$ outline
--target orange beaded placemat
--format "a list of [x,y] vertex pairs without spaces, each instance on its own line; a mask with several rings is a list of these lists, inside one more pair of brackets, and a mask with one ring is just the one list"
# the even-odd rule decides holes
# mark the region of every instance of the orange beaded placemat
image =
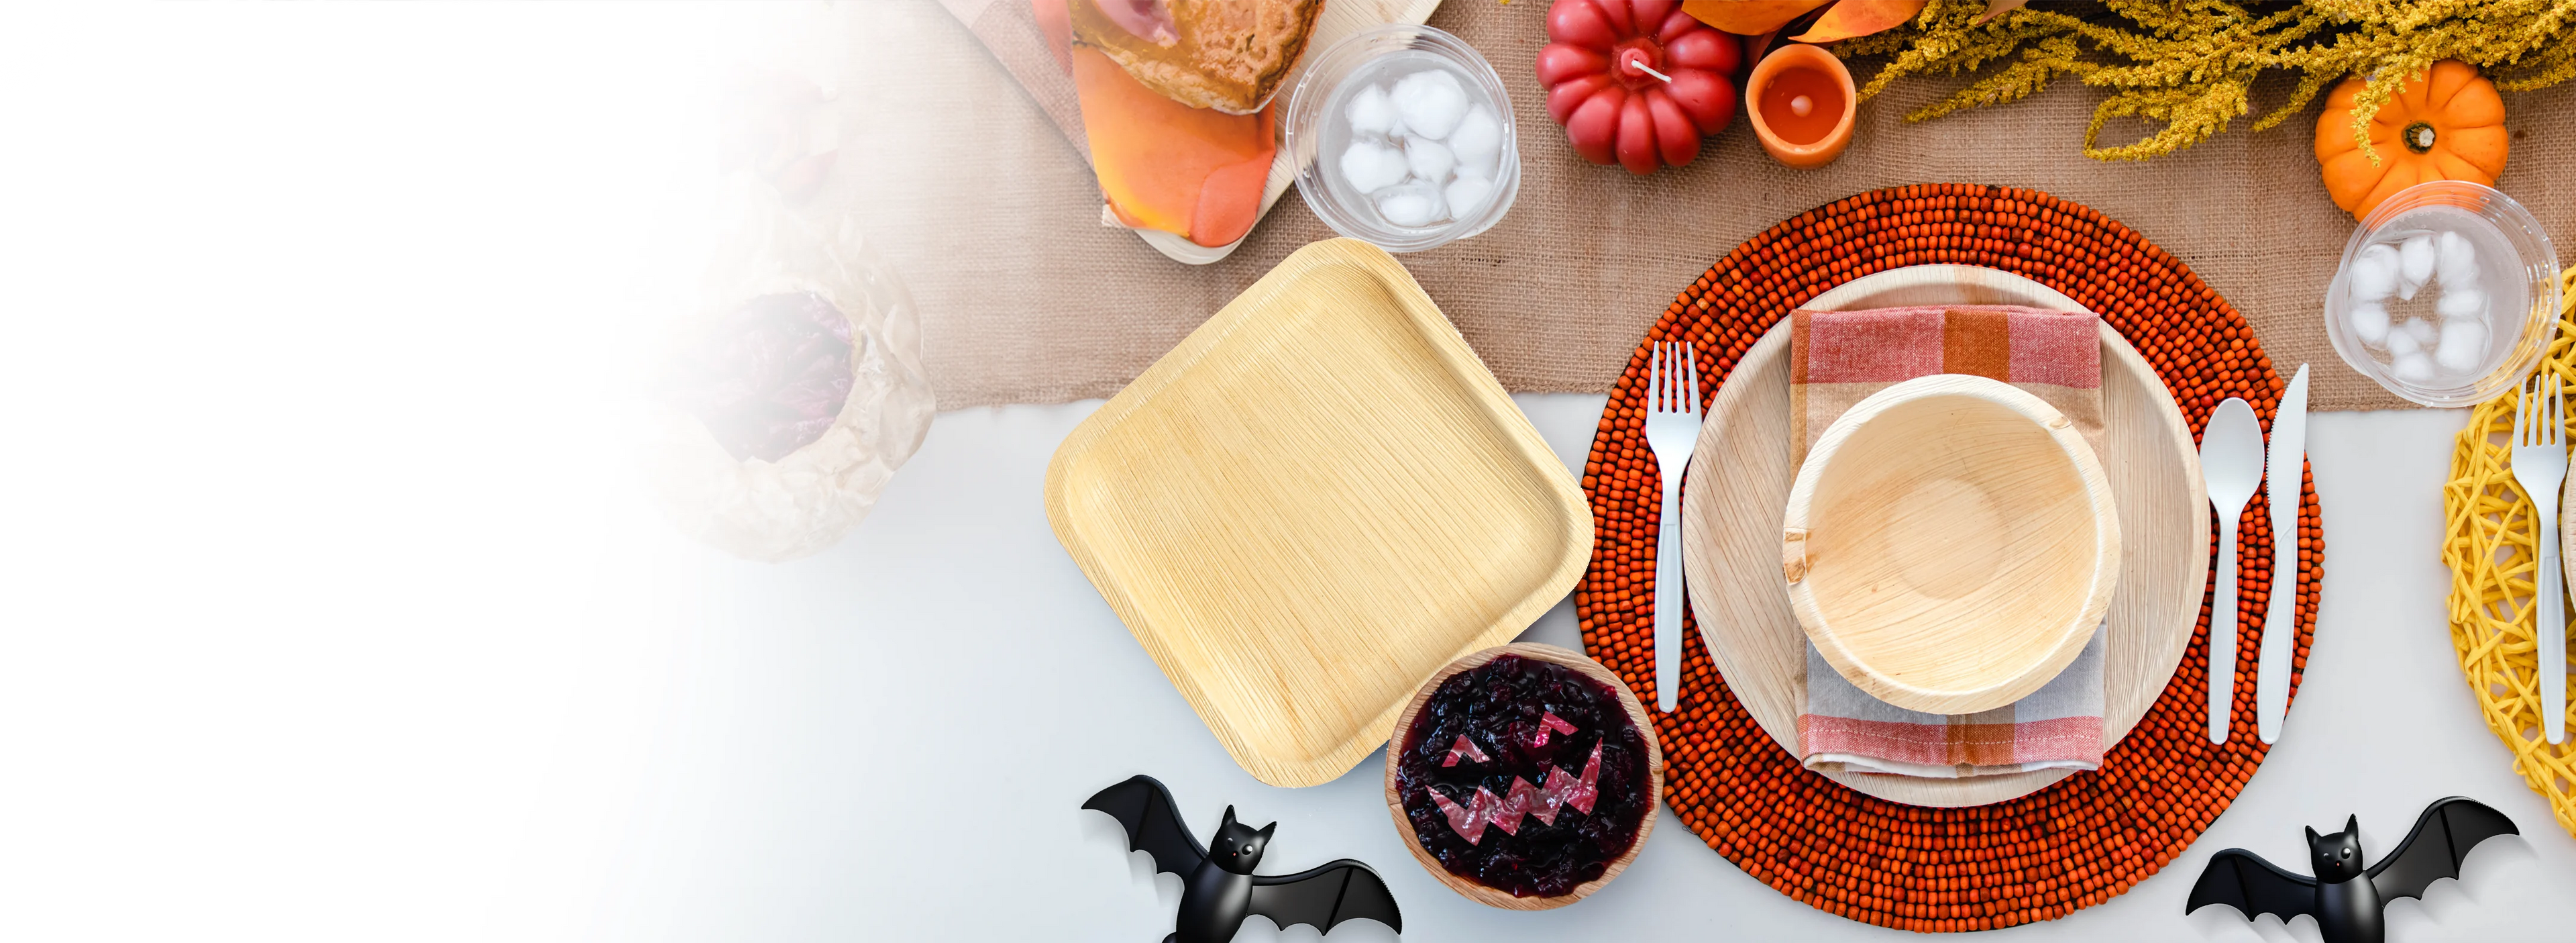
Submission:
[[[2095,773],[2080,773],[2018,800],[1957,810],[1909,806],[1866,796],[1807,771],[1760,728],[1721,679],[1694,624],[1687,634],[1679,707],[1654,716],[1666,760],[1665,801],[1714,849],[1774,889],[1828,912],[1876,925],[1926,931],[1982,930],[2052,919],[2116,896],[2174,859],[2227,807],[2267,753],[2255,734],[2253,683],[2271,576],[2269,507],[2259,494],[2244,518],[2235,720],[2227,744],[2206,740],[2207,603],[2195,638],[2163,695]],[[1880,270],[1925,263],[1979,264],[2022,274],[2067,294],[2121,332],[2163,377],[2197,436],[2218,401],[2240,395],[2268,422],[2284,386],[2243,317],[2173,256],[2090,208],[2034,191],[1965,184],[1925,184],[1868,192],[1827,204],[1775,225],[1727,254],[1677,297],[1649,332],[1611,392],[1582,480],[1597,523],[1595,557],[1574,595],[1586,649],[1648,701],[1654,697],[1652,636],[1655,533],[1661,495],[1658,470],[1643,438],[1645,354],[1656,340],[1696,341],[1705,402],[1748,348],[1789,311],[1832,286]],[[2321,573],[2322,543],[2312,482],[2303,477],[2299,548],[2297,670],[2307,659]]]

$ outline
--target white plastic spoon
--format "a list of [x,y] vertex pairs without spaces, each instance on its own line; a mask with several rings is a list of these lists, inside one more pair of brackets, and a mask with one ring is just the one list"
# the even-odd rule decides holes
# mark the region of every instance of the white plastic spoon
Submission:
[[2219,552],[2210,623],[2208,714],[2208,732],[2211,743],[2224,743],[2228,736],[2237,658],[2239,584],[2238,539],[2242,515],[2263,477],[2265,444],[2256,414],[2245,400],[2232,397],[2218,404],[2207,422],[2201,445],[2201,464],[2208,496],[2218,515]]

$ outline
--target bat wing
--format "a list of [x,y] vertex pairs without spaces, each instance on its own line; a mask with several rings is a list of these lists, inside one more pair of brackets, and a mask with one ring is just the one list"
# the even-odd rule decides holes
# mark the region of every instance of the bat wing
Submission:
[[1139,775],[1098,792],[1081,807],[1108,813],[1125,827],[1131,851],[1145,850],[1155,859],[1157,871],[1170,872],[1186,879],[1206,858],[1205,849],[1184,824],[1166,787],[1150,776]]
[[1327,934],[1339,923],[1354,919],[1373,919],[1400,933],[1403,925],[1398,906],[1380,877],[1368,865],[1346,858],[1294,875],[1252,877],[1250,912],[1268,917],[1283,930],[1295,924],[1310,924]]
[[2495,809],[2461,796],[2438,800],[2424,811],[2411,832],[2392,852],[2367,871],[2382,901],[2405,897],[2420,898],[2427,887],[2440,878],[2458,878],[2460,866],[2472,848],[2490,837],[2520,833],[2510,819]]
[[2288,873],[2250,852],[2232,847],[2216,854],[2193,887],[2187,903],[2186,914],[2215,903],[2235,907],[2249,919],[2269,912],[2285,922],[2300,914],[2314,914],[2317,883],[2311,878]]

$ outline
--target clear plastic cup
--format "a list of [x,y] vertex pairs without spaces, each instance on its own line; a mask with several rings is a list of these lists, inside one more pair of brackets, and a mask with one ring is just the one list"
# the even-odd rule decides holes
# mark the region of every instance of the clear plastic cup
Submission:
[[[1521,172],[1510,99],[1491,63],[1455,35],[1433,27],[1397,23],[1361,32],[1310,55],[1302,76],[1290,95],[1285,118],[1285,142],[1300,169],[1296,178],[1299,192],[1312,211],[1338,234],[1368,241],[1393,252],[1420,251],[1483,233],[1503,217],[1516,197]],[[1494,191],[1478,212],[1418,227],[1399,226],[1385,219],[1368,196],[1343,180],[1337,161],[1355,137],[1345,113],[1352,96],[1367,86],[1384,84],[1412,72],[1436,67],[1452,71],[1466,90],[1470,108],[1482,104],[1492,109],[1500,123],[1500,148],[1493,176]]]
[[[2489,187],[2466,181],[2432,181],[2409,187],[2385,199],[2364,218],[2349,241],[2323,302],[2328,336],[2338,355],[2352,368],[2402,398],[2431,407],[2468,407],[2514,388],[2535,367],[2555,337],[2559,302],[2559,266],[2551,240],[2535,218],[2517,201]],[[2399,377],[2387,349],[2366,344],[2351,325],[2353,268],[2365,247],[2443,228],[2459,231],[2477,247],[2482,289],[2487,296],[2486,347],[2478,368],[2464,373],[2443,373],[2413,381]],[[2430,305],[2390,297],[2385,303],[2416,310]]]

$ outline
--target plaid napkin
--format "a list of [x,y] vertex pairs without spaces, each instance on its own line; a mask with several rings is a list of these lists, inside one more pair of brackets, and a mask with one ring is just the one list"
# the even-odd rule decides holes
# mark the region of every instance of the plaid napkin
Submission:
[[[1931,306],[1844,312],[1794,311],[1791,337],[1793,464],[1802,464],[1810,447],[1842,412],[1886,386],[1933,373],[1969,374],[2004,381],[2035,395],[2068,417],[2099,455],[2103,427],[2096,316],[2011,306]],[[1812,769],[1953,778],[2059,768],[2097,770],[2103,754],[2103,634],[2098,630],[2074,662],[2037,691],[2010,705],[1976,714],[1944,715],[1907,710],[1875,699],[1843,678],[1809,644],[1806,663],[1806,703],[1797,723],[1802,763]]]

